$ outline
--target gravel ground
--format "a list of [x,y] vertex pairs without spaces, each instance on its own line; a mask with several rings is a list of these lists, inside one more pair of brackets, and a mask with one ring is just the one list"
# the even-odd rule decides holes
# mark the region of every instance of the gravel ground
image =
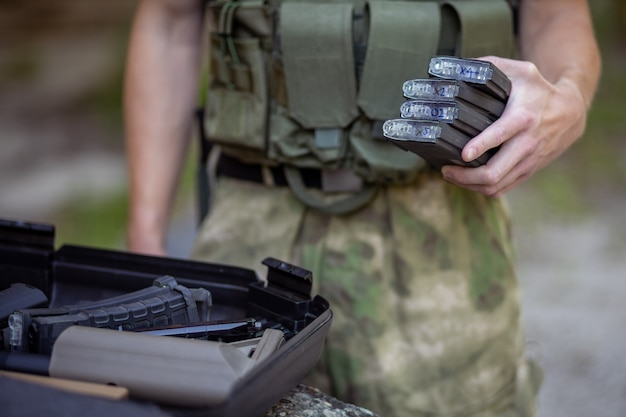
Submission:
[[[625,194],[621,190],[606,194],[593,205],[592,212],[581,221],[558,221],[557,213],[547,214],[540,223],[530,227],[520,219],[515,226],[519,260],[519,274],[523,295],[523,317],[530,349],[545,370],[545,382],[540,393],[541,417],[615,417],[626,415],[626,363],[623,358],[626,341],[626,334],[621,330],[626,322],[626,310],[623,306],[626,299],[626,225],[624,221]],[[524,187],[512,194],[513,212],[524,210],[523,200],[533,191],[528,187]]]

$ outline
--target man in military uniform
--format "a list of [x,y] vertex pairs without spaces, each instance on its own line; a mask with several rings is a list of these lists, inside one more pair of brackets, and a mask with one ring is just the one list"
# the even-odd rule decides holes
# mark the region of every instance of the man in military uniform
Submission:
[[[502,196],[554,160],[581,136],[600,73],[600,60],[586,0],[521,0],[516,4],[500,0],[362,2],[224,1],[206,4],[200,0],[146,0],[139,3],[130,43],[125,95],[131,200],[128,239],[130,251],[165,255],[164,241],[180,171],[187,151],[199,82],[205,8],[214,16],[211,26],[211,80],[206,107],[206,129],[214,146],[210,157],[211,209],[198,234],[192,257],[245,266],[264,272],[260,260],[270,255],[312,270],[317,291],[330,301],[335,316],[324,354],[311,380],[325,391],[385,416],[534,416],[538,369],[524,357],[524,341],[519,322],[519,301],[508,215]],[[490,60],[510,78],[513,87],[503,116],[467,144],[461,156],[469,162],[491,148],[501,147],[486,165],[476,168],[449,165],[436,172],[414,155],[399,150],[375,136],[376,122],[397,115],[400,81],[424,75],[426,59],[440,53]]]

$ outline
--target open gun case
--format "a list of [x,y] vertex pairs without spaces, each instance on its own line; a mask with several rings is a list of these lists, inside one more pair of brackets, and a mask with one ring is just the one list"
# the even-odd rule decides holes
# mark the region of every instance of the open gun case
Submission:
[[0,219],[0,372],[40,375],[128,388],[128,398],[122,401],[104,400],[42,388],[0,375],[0,403],[7,416],[37,414],[55,409],[58,415],[71,416],[85,414],[85,404],[100,404],[88,415],[150,415],[210,417],[261,416],[302,380],[318,360],[332,320],[332,312],[327,301],[319,295],[311,296],[312,275],[309,271],[273,258],[260,259],[268,268],[266,280],[261,280],[254,271],[241,267],[70,245],[54,248],[54,226]]

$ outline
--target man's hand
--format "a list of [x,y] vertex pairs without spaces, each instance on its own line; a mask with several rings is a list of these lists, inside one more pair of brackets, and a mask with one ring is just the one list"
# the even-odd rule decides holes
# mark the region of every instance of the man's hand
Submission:
[[462,154],[464,160],[471,161],[489,149],[502,145],[500,150],[490,160],[487,164],[478,168],[467,168],[455,166],[446,166],[441,170],[445,179],[458,185],[494,197],[500,196],[518,185],[554,160],[576,141],[584,132],[587,110],[587,105],[577,86],[565,79],[554,84],[547,81],[532,63],[495,57],[482,57],[501,69],[511,79],[512,87],[507,107],[501,117],[466,145]]

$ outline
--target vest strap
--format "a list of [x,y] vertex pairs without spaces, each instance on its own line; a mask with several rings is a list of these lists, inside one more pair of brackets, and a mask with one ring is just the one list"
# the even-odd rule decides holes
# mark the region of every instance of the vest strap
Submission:
[[303,203],[312,208],[325,213],[332,214],[346,214],[364,206],[374,198],[380,186],[373,184],[367,184],[358,192],[341,197],[336,200],[329,200],[321,196],[316,196],[306,188],[300,172],[297,168],[285,165],[284,168],[287,182],[293,192]]

